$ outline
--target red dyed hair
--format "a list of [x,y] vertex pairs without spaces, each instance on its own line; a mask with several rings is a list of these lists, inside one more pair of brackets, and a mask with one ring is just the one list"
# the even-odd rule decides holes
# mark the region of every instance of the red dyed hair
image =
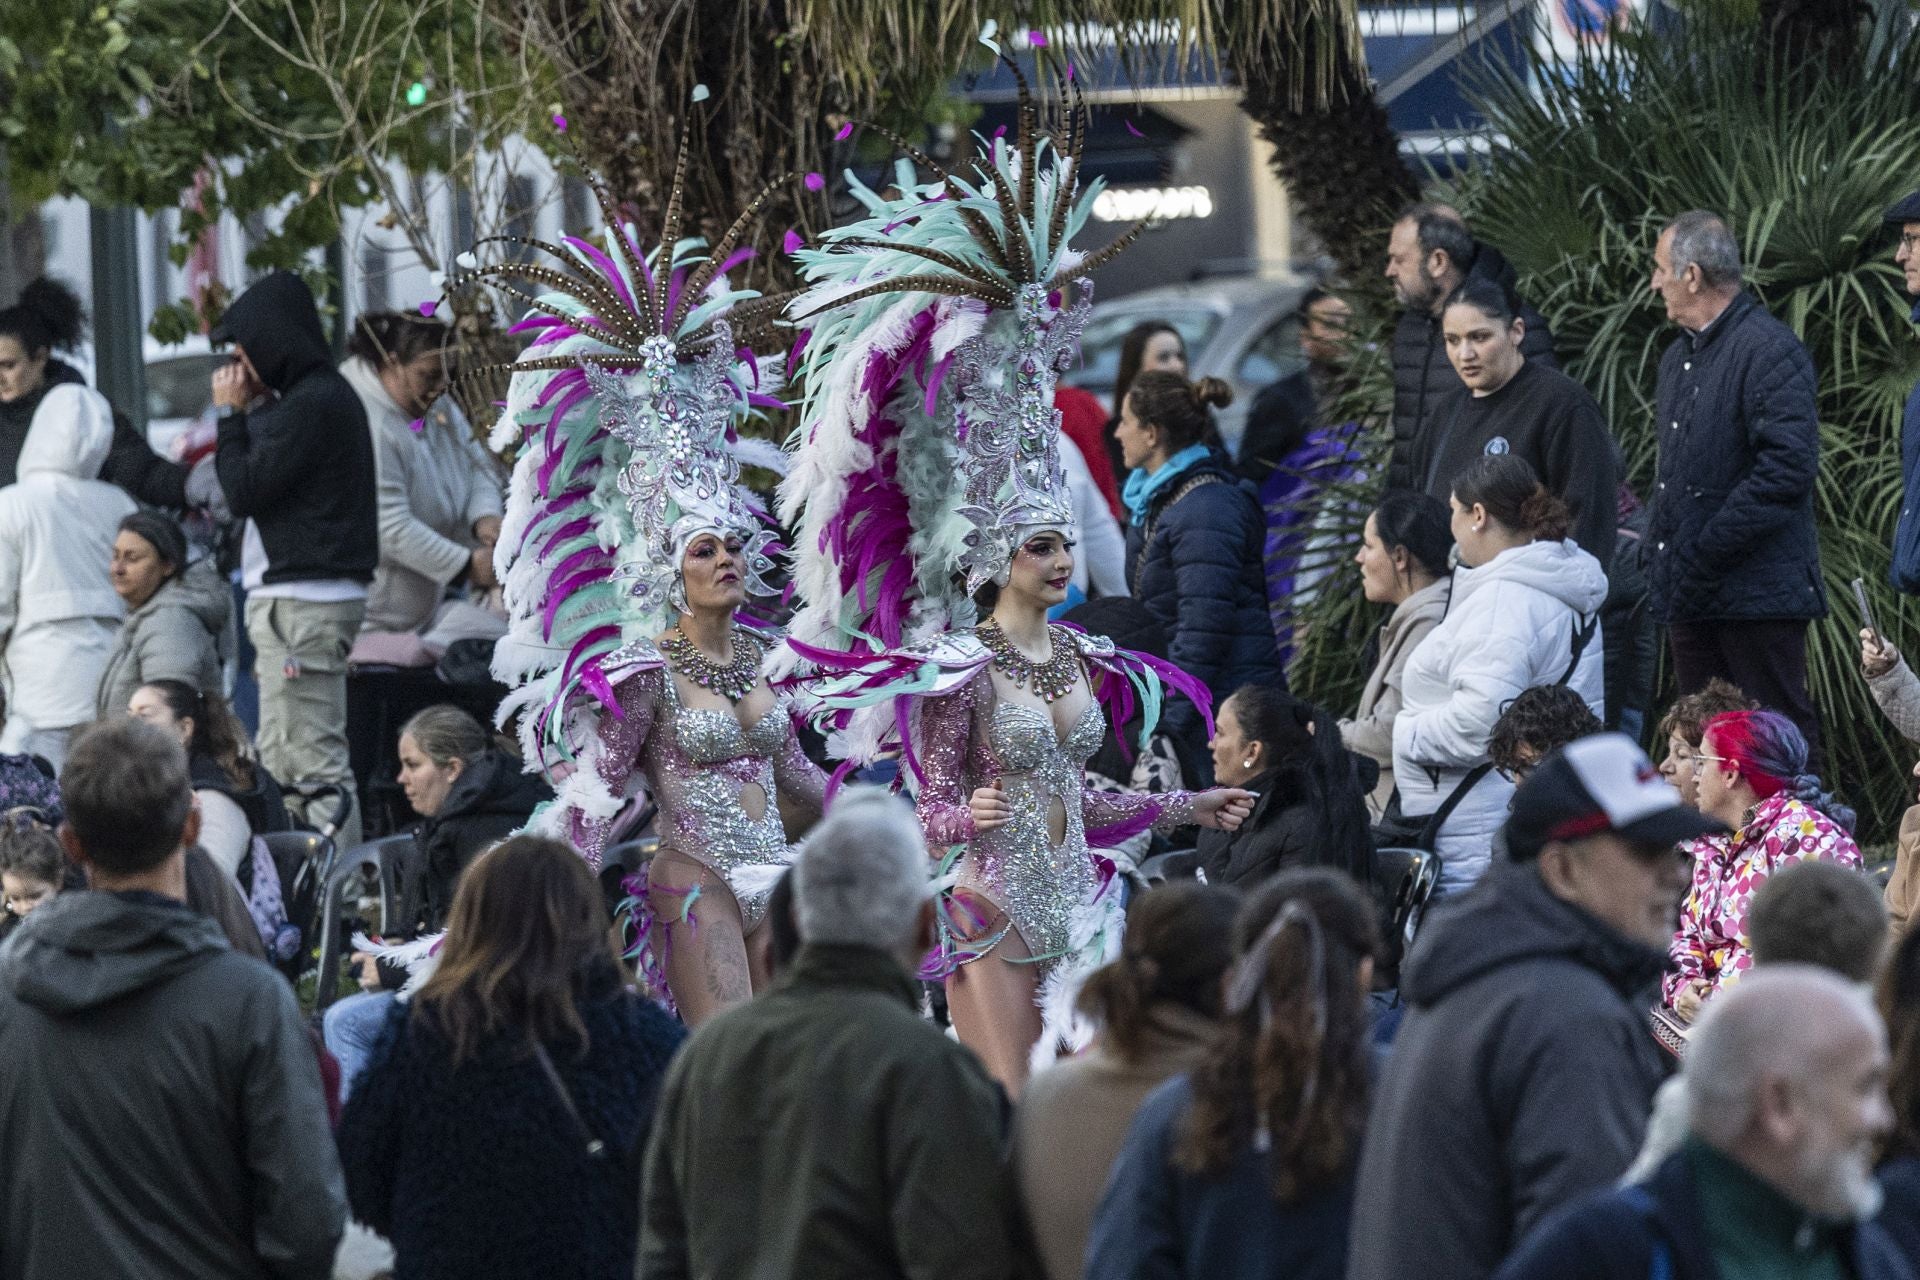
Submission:
[[1708,754],[1718,755],[1735,764],[1740,774],[1760,799],[1767,799],[1789,787],[1796,776],[1805,772],[1807,753],[1805,740],[1795,725],[1780,713],[1766,710],[1724,712],[1709,719],[1703,728],[1702,745]]

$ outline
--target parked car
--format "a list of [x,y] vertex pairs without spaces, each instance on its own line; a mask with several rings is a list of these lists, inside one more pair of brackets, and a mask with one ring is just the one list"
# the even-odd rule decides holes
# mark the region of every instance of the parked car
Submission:
[[231,357],[212,352],[205,337],[196,335],[179,344],[162,348],[149,339],[146,350],[147,437],[152,448],[162,456],[171,458],[176,439],[211,410],[211,375]]
[[1299,349],[1296,312],[1310,284],[1298,277],[1266,278],[1240,277],[1163,286],[1096,303],[1082,335],[1082,364],[1064,375],[1065,382],[1096,394],[1111,405],[1122,341],[1129,330],[1145,320],[1166,320],[1180,333],[1189,356],[1191,377],[1214,376],[1229,382],[1235,393],[1234,404],[1215,414],[1224,441],[1237,453],[1249,404],[1259,391],[1304,366]]

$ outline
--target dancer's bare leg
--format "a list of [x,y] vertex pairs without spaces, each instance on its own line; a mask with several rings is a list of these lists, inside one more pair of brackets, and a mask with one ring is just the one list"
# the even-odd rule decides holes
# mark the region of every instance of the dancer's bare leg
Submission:
[[[693,859],[664,848],[651,861],[648,881],[655,890],[651,903],[657,925],[669,945],[665,967],[667,984],[682,1019],[691,1029],[729,1006],[751,998],[753,983],[738,904],[722,879]],[[688,893],[697,885],[700,891],[683,919]]]
[[751,988],[753,993],[758,994],[769,986],[775,976],[770,955],[771,931],[765,916],[744,941],[746,951]]
[[[1042,1032],[1042,1019],[1035,1001],[1039,976],[1038,966],[1022,963],[1031,953],[1017,931],[1010,928],[989,955],[958,968],[946,981],[949,1016],[960,1040],[978,1055],[989,1073],[1003,1085],[1011,1099],[1017,1101],[1027,1079],[1030,1055]],[[1005,922],[996,905],[976,894],[972,896],[978,913],[990,920],[979,932],[986,937]]]

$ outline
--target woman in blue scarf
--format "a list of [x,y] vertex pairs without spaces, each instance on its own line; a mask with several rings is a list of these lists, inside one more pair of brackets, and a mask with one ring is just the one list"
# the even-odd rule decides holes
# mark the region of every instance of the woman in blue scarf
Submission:
[[[1208,686],[1216,706],[1244,683],[1284,686],[1284,674],[1268,612],[1263,558],[1266,521],[1254,492],[1233,470],[1220,445],[1210,409],[1231,403],[1232,390],[1219,379],[1203,378],[1196,384],[1168,371],[1141,373],[1124,399],[1116,438],[1131,469],[1122,496],[1128,512],[1128,580],[1131,591],[1169,635],[1169,659]],[[1195,706],[1172,699],[1161,724],[1176,743],[1187,787],[1211,782],[1205,727]]]

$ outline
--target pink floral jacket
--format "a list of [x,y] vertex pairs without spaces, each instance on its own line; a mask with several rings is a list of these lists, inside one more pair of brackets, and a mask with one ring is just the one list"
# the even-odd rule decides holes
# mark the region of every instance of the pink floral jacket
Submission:
[[1827,859],[1858,869],[1862,857],[1852,838],[1825,815],[1782,792],[1758,804],[1749,823],[1731,836],[1705,836],[1688,846],[1696,859],[1691,888],[1682,905],[1678,928],[1670,948],[1671,965],[1662,990],[1669,1007],[1686,984],[1704,979],[1709,997],[1733,983],[1753,962],[1746,926],[1752,898],[1766,878],[1781,867],[1798,860]]

